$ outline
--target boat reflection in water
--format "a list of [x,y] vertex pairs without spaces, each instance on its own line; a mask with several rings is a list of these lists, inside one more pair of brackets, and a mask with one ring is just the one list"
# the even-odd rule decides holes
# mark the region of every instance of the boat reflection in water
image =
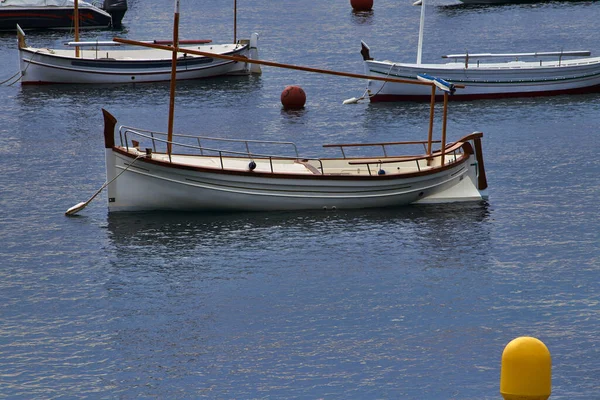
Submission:
[[108,213],[108,239],[114,248],[109,250],[115,257],[115,266],[142,269],[154,268],[161,270],[183,267],[204,267],[216,274],[226,273],[223,269],[236,274],[255,268],[306,265],[310,264],[323,265],[349,258],[348,263],[398,265],[409,259],[416,265],[440,266],[455,262],[461,265],[470,261],[461,259],[461,249],[468,247],[484,253],[489,246],[490,212],[488,202],[479,202],[438,205],[429,205],[390,209],[330,211],[223,213],[148,212],[138,213]]

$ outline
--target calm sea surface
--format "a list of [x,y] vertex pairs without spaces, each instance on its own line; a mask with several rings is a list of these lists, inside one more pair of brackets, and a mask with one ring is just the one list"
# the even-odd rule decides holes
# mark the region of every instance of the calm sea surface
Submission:
[[[163,213],[108,215],[104,192],[77,217],[64,217],[64,210],[90,197],[105,181],[101,107],[109,110],[124,124],[162,130],[167,128],[168,84],[104,87],[64,86],[24,87],[4,84],[0,90],[0,399],[65,398],[364,399],[499,399],[500,358],[505,345],[518,336],[534,336],[545,342],[553,357],[553,399],[600,399],[600,95],[451,103],[448,128],[452,139],[477,130],[484,131],[484,153],[490,187],[489,203],[348,212],[271,213],[220,215]],[[178,84],[175,130],[218,136],[295,141],[305,154],[316,155],[323,143],[423,140],[428,122],[427,104],[342,105],[343,100],[364,94],[364,81],[265,67],[262,76],[229,78]],[[367,41],[375,58],[415,62],[420,11],[408,1],[375,0],[373,13],[353,14],[348,1],[238,1],[238,39],[258,31],[261,59],[362,74],[360,40]],[[452,0],[428,2],[423,61],[439,61],[442,54],[462,52],[513,52],[586,50],[600,56],[598,37],[599,1],[571,1],[517,6],[465,7]],[[166,39],[172,33],[173,3],[165,0],[130,0],[122,32],[86,31],[82,40],[106,39],[116,35],[136,39]],[[229,1],[181,2],[180,38],[230,42],[233,38],[233,9]],[[3,32],[0,36],[0,80],[9,79],[18,69],[15,34]],[[308,95],[305,110],[298,112],[283,112],[279,97],[285,85],[300,84]],[[28,33],[30,45],[53,48],[72,38],[70,32]]]

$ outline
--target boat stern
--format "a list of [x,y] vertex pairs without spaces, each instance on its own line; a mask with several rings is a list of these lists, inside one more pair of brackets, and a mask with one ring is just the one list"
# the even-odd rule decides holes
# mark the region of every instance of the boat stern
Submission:
[[463,143],[463,150],[469,157],[466,164],[466,169],[461,173],[456,173],[450,181],[445,185],[440,185],[441,190],[436,191],[417,201],[415,204],[432,204],[462,202],[488,200],[488,187],[483,158],[481,139],[484,133],[480,132],[475,132],[457,141]]
[[[251,35],[250,42],[249,58],[252,59],[258,60],[259,59],[258,50],[258,39],[259,35],[256,32]],[[262,72],[261,68],[259,64],[250,64],[250,72],[253,74],[261,74]]]
[[122,27],[122,20],[128,8],[126,0],[104,0],[102,9],[111,15],[111,25],[113,29],[118,29]]
[[106,171],[106,182],[110,183],[107,185],[108,193],[109,210],[110,206],[111,198],[115,198],[115,186],[113,182],[117,176],[117,171],[116,164],[117,160],[113,149],[115,144],[114,137],[114,131],[116,126],[117,120],[111,113],[104,109],[102,109],[104,121],[105,165]]
[[19,50],[20,50],[27,47],[25,38],[25,34],[22,28],[18,24],[16,25],[17,31],[18,46]]
[[[248,44],[248,56],[247,56],[250,60],[254,59],[255,60],[259,60],[258,47],[258,40],[259,36],[256,32],[251,35],[250,39],[240,40],[240,44]],[[262,74],[261,68],[259,64],[247,63],[246,66],[247,72],[250,74]]]

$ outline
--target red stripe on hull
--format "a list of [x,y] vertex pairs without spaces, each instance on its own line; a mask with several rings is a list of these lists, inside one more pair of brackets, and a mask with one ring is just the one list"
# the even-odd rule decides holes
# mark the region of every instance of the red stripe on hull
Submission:
[[[458,94],[458,92],[448,97],[450,101],[463,101],[487,99],[534,97],[552,96],[572,94],[581,94],[596,93],[600,92],[600,85],[586,87],[573,89],[548,91],[528,92],[496,93],[476,94]],[[378,94],[369,98],[372,103],[385,102],[414,101],[421,102],[428,102],[432,99],[430,95],[409,95]],[[443,95],[436,95],[436,100],[443,100]]]

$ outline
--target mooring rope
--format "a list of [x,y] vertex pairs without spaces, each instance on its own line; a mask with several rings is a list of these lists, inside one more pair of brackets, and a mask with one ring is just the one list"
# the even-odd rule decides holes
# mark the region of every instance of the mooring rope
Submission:
[[[384,81],[380,88],[379,89],[375,94],[369,93],[369,97],[372,97],[378,94],[385,86],[388,82],[389,81]],[[386,75],[387,78],[389,78],[393,68],[395,67],[395,63],[392,63]]]
[[[0,85],[2,85],[13,79],[16,76],[22,73],[20,72],[22,71],[17,71],[17,73],[16,73],[7,79],[1,82],[0,81]],[[15,83],[14,82],[8,85],[9,86],[10,86]],[[20,78],[20,75],[18,80],[17,78],[17,82]]]
[[33,58],[40,50],[38,48],[31,56],[29,60],[26,60],[26,65],[24,70],[23,71],[19,71],[4,81],[0,82],[0,85],[2,85],[19,75],[17,79],[7,86],[11,86],[20,81],[30,65],[31,65]]
[[68,216],[70,215],[74,215],[83,209],[104,189],[118,178],[132,166],[139,159],[145,157],[149,157],[147,153],[140,154],[130,163],[113,178],[109,181],[107,181],[97,190],[93,196],[85,202],[81,202],[70,208],[64,214]]

